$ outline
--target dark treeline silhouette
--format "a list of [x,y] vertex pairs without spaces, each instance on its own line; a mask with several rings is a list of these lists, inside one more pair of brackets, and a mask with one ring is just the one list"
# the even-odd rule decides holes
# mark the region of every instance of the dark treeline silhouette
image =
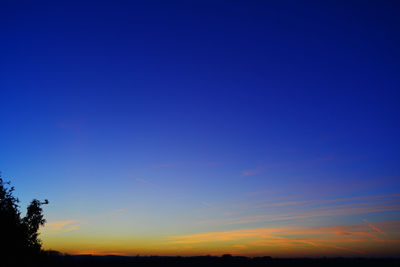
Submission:
[[44,225],[45,221],[41,205],[49,203],[46,199],[44,202],[34,199],[27,208],[26,214],[23,218],[19,209],[19,200],[13,195],[14,187],[10,186],[10,182],[5,182],[2,178],[0,172],[0,266],[13,266],[32,265],[39,264],[42,256],[41,244],[38,234],[39,227]]
[[360,266],[364,267],[375,266],[396,267],[400,266],[400,259],[390,258],[317,258],[296,258],[288,259],[265,257],[250,257],[225,255],[221,257],[211,256],[181,257],[174,257],[152,256],[145,257],[141,256],[132,257],[120,256],[103,256],[81,255],[69,256],[71,255],[59,255],[55,254],[49,258],[46,266],[53,267],[53,266],[68,267],[81,267],[85,266],[92,267],[104,267],[108,266],[119,267],[151,267],[155,266],[164,267],[195,267],[228,266],[241,267],[264,266],[268,267],[283,266],[292,266],[296,267],[307,266],[311,267],[316,266],[332,267],[337,266],[344,267],[349,266],[356,267]]

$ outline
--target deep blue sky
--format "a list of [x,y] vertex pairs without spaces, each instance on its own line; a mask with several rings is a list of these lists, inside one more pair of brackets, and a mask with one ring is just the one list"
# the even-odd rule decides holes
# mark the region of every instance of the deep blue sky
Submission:
[[[34,197],[49,198],[52,205],[48,207],[50,219],[57,221],[71,219],[90,222],[85,216],[121,206],[126,210],[136,206],[134,214],[155,221],[155,214],[165,212],[165,228],[153,226],[160,231],[184,233],[227,229],[222,225],[189,227],[190,216],[219,217],[211,211],[197,211],[197,205],[230,209],[249,196],[257,196],[259,201],[277,201],[281,199],[326,199],[400,193],[399,89],[400,75],[400,4],[392,1],[2,1],[0,9],[1,37],[0,80],[0,169],[6,178],[11,179],[24,203]],[[398,212],[372,214],[370,220],[399,219]],[[148,222],[135,226],[149,231],[154,232]],[[361,221],[347,214],[340,222]],[[389,204],[399,210],[398,197]],[[265,211],[250,211],[255,217]],[[180,227],[176,219],[187,223]],[[253,226],[265,226],[264,220]],[[242,227],[228,224],[230,229]],[[107,232],[105,226],[98,231]]]

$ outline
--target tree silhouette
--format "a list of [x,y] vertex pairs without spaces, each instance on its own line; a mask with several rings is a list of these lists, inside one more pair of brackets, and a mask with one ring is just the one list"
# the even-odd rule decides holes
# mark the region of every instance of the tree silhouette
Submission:
[[39,238],[39,228],[45,224],[42,207],[43,204],[48,204],[48,200],[41,202],[35,199],[29,204],[25,217],[22,218],[19,209],[19,199],[13,196],[14,187],[10,186],[10,182],[4,182],[0,174],[0,266],[2,262],[9,266],[24,263],[32,263],[39,257],[41,250],[41,242]]

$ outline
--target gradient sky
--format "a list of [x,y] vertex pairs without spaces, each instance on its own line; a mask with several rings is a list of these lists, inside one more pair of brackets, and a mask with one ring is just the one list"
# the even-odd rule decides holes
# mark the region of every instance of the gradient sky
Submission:
[[398,1],[16,1],[7,0],[0,3],[1,43],[0,70],[0,169],[7,180],[11,180],[23,207],[33,198],[50,199],[45,214],[48,222],[41,235],[44,247],[70,253],[141,255],[218,255],[225,253],[240,255],[269,255],[279,257],[308,256],[400,256],[400,110],[399,106],[400,92],[400,6]]

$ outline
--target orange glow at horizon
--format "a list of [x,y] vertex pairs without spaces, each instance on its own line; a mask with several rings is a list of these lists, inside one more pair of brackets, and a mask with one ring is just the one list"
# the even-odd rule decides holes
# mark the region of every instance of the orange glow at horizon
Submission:
[[200,255],[219,255],[226,254],[250,256],[297,257],[346,256],[351,257],[358,256],[397,255],[400,251],[400,237],[398,231],[400,224],[399,220],[379,222],[379,226],[370,223],[354,225],[325,227],[273,227],[253,228],[214,232],[209,232],[181,235],[135,239],[127,236],[107,237],[89,236],[71,232],[59,232],[64,237],[60,240],[54,232],[43,232],[44,245],[45,249],[54,249],[64,253],[73,254],[114,255],[130,256],[141,255],[189,256]]

